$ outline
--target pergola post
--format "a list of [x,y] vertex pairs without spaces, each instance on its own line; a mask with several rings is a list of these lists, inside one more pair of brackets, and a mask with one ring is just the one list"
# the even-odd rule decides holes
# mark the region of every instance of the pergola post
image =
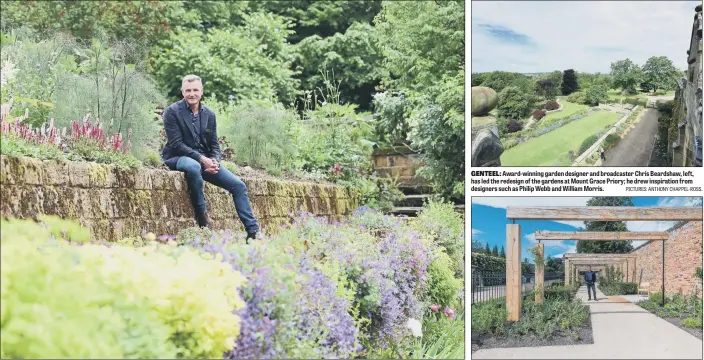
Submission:
[[565,272],[565,285],[570,285],[570,279],[571,281],[570,274],[570,263],[568,259],[565,259],[563,256],[563,264]]
[[[535,303],[543,303],[544,281],[544,262],[542,267],[536,264],[535,271]],[[542,262],[544,261],[544,244],[540,242],[537,246],[537,259]]]
[[506,299],[507,321],[519,321],[522,300],[521,285],[521,249],[520,224],[507,224],[506,229],[507,238],[506,241]]

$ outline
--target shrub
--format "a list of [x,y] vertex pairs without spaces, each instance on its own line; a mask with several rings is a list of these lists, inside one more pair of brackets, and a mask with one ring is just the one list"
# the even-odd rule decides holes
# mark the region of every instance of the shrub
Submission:
[[535,120],[539,120],[543,118],[546,114],[545,110],[535,110],[532,115]]
[[464,221],[461,214],[456,212],[452,203],[436,201],[433,200],[426,204],[413,223],[411,227],[423,236],[432,240],[433,244],[442,247],[453,261],[454,269],[457,277],[464,278]]
[[585,102],[590,105],[595,106],[599,104],[608,100],[607,89],[605,86],[599,85],[595,85],[586,90],[585,97]]
[[605,149],[609,149],[615,146],[621,139],[619,135],[615,133],[612,133],[608,135],[607,136],[602,143]]
[[556,100],[550,100],[546,102],[545,106],[545,110],[546,110],[550,111],[559,109],[560,105],[559,104]]
[[[222,264],[205,259],[198,253],[188,249],[155,245],[135,249],[114,244],[104,245],[87,243],[89,231],[73,222],[46,217],[41,219],[47,227],[25,220],[2,221],[2,259],[0,295],[0,318],[3,326],[0,344],[1,357],[16,358],[215,358],[231,347],[239,334],[240,318],[232,312],[245,306],[236,291],[246,281],[241,274]],[[63,314],[61,321],[56,321],[52,315]]]
[[657,102],[656,105],[658,110],[667,116],[672,116],[675,104],[674,101],[670,100],[671,101],[661,102]]
[[485,333],[493,335],[502,335],[505,331],[505,325],[507,316],[507,312],[505,308],[505,301],[490,301],[472,306],[471,327],[472,332],[481,333]]
[[637,290],[638,287],[636,283],[630,282],[622,282],[624,283],[620,283],[620,294],[625,295],[632,294],[636,294]]
[[582,154],[590,148],[598,139],[596,135],[591,135],[583,141],[583,142],[580,146],[579,151],[578,149],[578,154]]
[[455,268],[452,260],[442,249],[438,249],[433,252],[432,259],[428,268],[428,289],[427,296],[430,303],[439,305],[442,307],[457,307],[458,304],[456,303],[458,291],[463,289],[462,279],[455,278]]
[[503,89],[499,94],[499,104],[497,108],[497,113],[498,117],[513,119],[520,119],[526,116],[530,111],[535,101],[532,95],[525,92],[519,88],[514,86],[510,86]]
[[476,269],[480,271],[489,272],[505,272],[505,265],[506,259],[502,257],[491,256],[481,253],[471,252],[471,266]]
[[512,119],[511,121],[510,119],[506,125],[506,132],[508,133],[512,133],[517,132],[522,130],[523,126],[520,122],[520,121]]
[[565,285],[564,286],[564,281],[556,281],[552,282],[550,286],[553,287],[564,287]]
[[570,102],[578,104],[584,104],[586,101],[586,95],[583,91],[579,91],[573,93],[568,96],[567,100]]
[[551,286],[544,289],[545,300],[559,300],[572,301],[574,295],[571,289],[567,287],[561,286]]
[[693,328],[697,328],[701,329],[703,325],[701,317],[697,318],[690,317],[681,321],[681,323],[684,327]]

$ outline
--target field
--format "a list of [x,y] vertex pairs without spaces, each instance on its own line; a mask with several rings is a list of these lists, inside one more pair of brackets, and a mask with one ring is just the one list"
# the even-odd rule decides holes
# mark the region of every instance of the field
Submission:
[[571,166],[571,160],[564,155],[570,150],[577,151],[582,142],[591,135],[595,134],[605,127],[613,124],[619,119],[620,115],[612,112],[600,111],[578,120],[572,122],[553,131],[527,141],[514,147],[503,153],[501,160],[502,166],[551,166],[556,162],[561,166]]

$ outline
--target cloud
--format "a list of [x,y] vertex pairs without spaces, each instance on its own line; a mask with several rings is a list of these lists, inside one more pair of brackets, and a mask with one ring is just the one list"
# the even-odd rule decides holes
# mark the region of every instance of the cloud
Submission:
[[516,32],[506,27],[500,25],[482,24],[476,25],[486,34],[500,41],[505,43],[518,45],[525,46],[536,46],[535,40],[530,37],[524,34]]
[[[701,1],[640,1],[636,2],[616,1],[573,1],[555,2],[533,1],[483,1],[472,2],[471,35],[472,72],[482,72],[500,70],[527,73],[572,69],[581,72],[610,72],[610,63],[628,58],[641,65],[651,56],[667,56],[681,71],[687,68],[687,51],[689,47],[695,7]],[[484,59],[483,63],[474,63],[475,57]],[[523,63],[515,62],[519,58]]]
[[484,233],[483,231],[476,229],[471,229],[472,233],[472,240],[478,239],[478,235]]
[[[652,231],[666,231],[677,223],[677,221],[627,221],[626,226],[629,231],[639,231],[643,232]],[[659,199],[656,206],[667,207],[675,207],[702,206],[701,197],[664,197]],[[636,242],[634,240],[634,246],[636,246]]]
[[571,245],[573,246],[568,247],[564,253],[558,254],[553,257],[557,258],[562,258],[565,253],[576,253],[576,245]]

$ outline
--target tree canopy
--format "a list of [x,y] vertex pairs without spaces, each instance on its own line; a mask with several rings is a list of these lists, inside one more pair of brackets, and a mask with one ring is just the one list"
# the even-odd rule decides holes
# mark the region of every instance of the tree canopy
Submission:
[[[577,253],[609,253],[618,254],[627,253],[633,250],[632,241],[619,240],[621,241],[577,241]],[[585,231],[629,231],[624,221],[585,221]],[[628,197],[594,197],[587,201],[587,206],[634,206],[632,198]]]

